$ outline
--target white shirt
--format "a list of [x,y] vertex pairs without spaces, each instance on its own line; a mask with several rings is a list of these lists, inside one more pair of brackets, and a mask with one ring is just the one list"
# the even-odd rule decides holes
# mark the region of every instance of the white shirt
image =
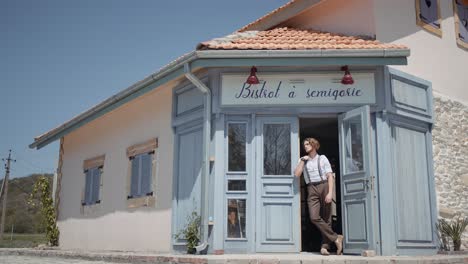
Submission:
[[317,164],[317,160],[319,156],[319,154],[317,154],[313,159],[309,158],[306,164],[304,169],[306,169],[309,175],[311,183],[312,182],[319,182],[327,179],[327,173],[332,173],[331,165],[330,165],[329,161],[325,155],[320,155],[320,163],[322,174],[322,178],[320,178],[320,176]]

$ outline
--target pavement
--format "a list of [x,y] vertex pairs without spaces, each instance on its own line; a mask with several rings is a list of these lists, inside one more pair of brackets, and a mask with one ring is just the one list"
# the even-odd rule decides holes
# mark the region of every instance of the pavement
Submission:
[[7,255],[0,255],[0,264],[46,264],[44,263],[51,264],[107,264],[113,264],[116,262],[100,261],[91,261],[79,259],[71,259],[56,257],[51,257],[29,256]]
[[40,264],[44,263],[59,264],[72,263],[95,264],[128,263],[149,263],[172,264],[230,264],[234,263],[245,264],[355,264],[359,263],[376,264],[432,264],[441,263],[446,264],[453,263],[468,264],[468,251],[464,254],[454,255],[414,256],[385,256],[367,257],[346,255],[338,256],[334,255],[328,256],[323,256],[312,253],[288,254],[236,254],[214,255],[188,255],[166,254],[147,252],[133,252],[111,251],[98,252],[82,251],[73,251],[48,248],[50,249],[0,249],[0,264]]

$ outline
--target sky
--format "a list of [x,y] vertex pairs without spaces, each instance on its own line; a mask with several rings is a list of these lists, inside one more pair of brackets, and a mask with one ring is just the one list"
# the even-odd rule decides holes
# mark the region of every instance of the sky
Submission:
[[[35,137],[52,129],[149,75],[179,56],[193,50],[199,42],[227,35],[282,5],[289,0],[200,0],[196,1],[182,0],[163,1],[159,0],[98,0],[0,0],[0,158],[6,158],[10,149],[16,162],[12,163],[10,177],[22,177],[34,173],[53,173],[57,165],[59,145],[57,141],[39,150],[29,148]],[[0,178],[4,177],[3,165],[0,169]]]

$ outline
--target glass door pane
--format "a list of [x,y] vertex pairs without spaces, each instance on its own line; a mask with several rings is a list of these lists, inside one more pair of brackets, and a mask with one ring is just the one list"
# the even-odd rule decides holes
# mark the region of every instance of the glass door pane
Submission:
[[246,172],[246,143],[247,123],[229,123],[228,126],[228,171],[237,172]]
[[358,172],[363,170],[363,152],[362,154],[363,147],[361,121],[361,116],[356,116],[351,118],[344,123],[345,129],[345,136],[346,140],[345,149],[345,154],[346,158],[345,167],[346,173]]
[[264,124],[263,132],[264,142],[263,140],[264,159],[263,161],[264,175],[291,175],[291,129],[290,124]]

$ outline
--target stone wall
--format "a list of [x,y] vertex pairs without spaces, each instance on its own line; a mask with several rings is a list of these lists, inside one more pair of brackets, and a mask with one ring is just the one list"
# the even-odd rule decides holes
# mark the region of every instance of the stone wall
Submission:
[[[438,208],[440,217],[447,219],[452,219],[457,216],[468,217],[468,106],[453,100],[434,95],[434,104],[435,124],[432,132],[433,138],[434,169]],[[468,249],[468,227],[462,239],[462,248]]]

